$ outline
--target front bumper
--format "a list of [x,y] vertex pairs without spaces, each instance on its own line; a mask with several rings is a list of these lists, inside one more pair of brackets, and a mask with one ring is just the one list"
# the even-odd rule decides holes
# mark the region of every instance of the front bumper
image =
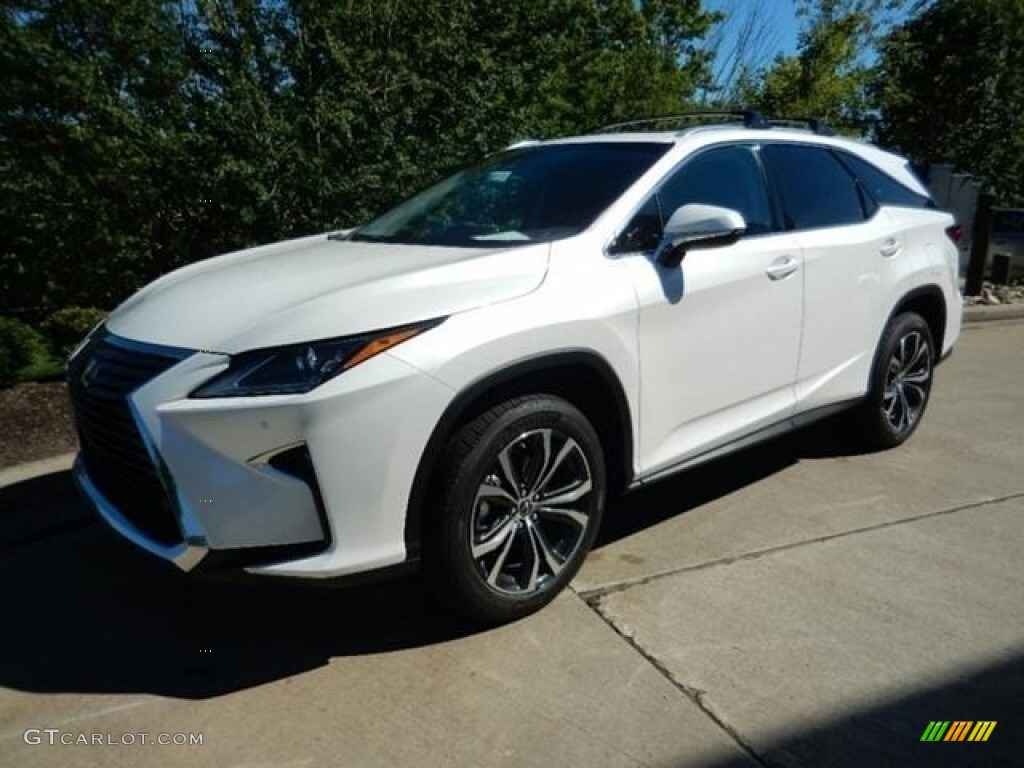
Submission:
[[170,561],[184,571],[190,571],[202,562],[209,552],[209,548],[202,536],[194,536],[191,541],[185,536],[180,544],[172,545],[163,544],[144,534],[113,505],[99,490],[89,476],[85,468],[81,453],[76,459],[72,470],[74,481],[82,494],[113,529],[137,546],[163,559]]
[[[83,449],[73,473],[83,494],[112,528],[141,548],[184,569],[237,566],[256,574],[325,578],[365,572],[403,563],[406,559],[404,527],[408,495],[422,449],[439,414],[450,398],[448,389],[385,353],[305,395],[190,400],[187,394],[227,366],[226,355],[189,351],[161,372],[123,393],[124,409],[111,417],[92,401],[106,396],[103,370],[116,367],[123,353],[150,354],[151,348],[107,334],[87,347],[69,364],[69,385]],[[128,494],[125,487],[157,487],[166,504],[156,510],[155,495]],[[99,380],[83,384],[81,378],[93,359],[99,360]],[[122,437],[129,431],[134,443]]]

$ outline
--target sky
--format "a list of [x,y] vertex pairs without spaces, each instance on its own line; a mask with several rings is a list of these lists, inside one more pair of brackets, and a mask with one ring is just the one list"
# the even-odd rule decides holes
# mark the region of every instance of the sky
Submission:
[[[798,22],[796,17],[794,0],[760,0],[765,10],[765,15],[769,18],[773,28],[774,37],[777,43],[777,49],[774,53],[790,54],[796,51],[798,28]],[[704,0],[704,7],[710,10],[728,12],[732,11],[742,13],[757,0]]]
[[[734,72],[735,58],[730,59],[730,53],[735,51],[735,42],[745,20],[756,19],[757,38],[754,45],[757,60],[744,59],[745,64],[753,64],[755,70],[768,65],[779,55],[791,55],[796,53],[801,22],[796,13],[797,0],[703,0],[704,9],[723,12],[727,18],[719,27],[711,30],[708,39],[717,54],[713,68],[716,82],[726,85],[729,81],[728,73]],[[905,21],[913,5],[907,2],[902,8],[888,13],[878,20],[881,32],[891,25]],[[872,47],[861,52],[861,63],[870,64],[874,62],[877,51]]]
[[[799,25],[796,17],[794,0],[703,0],[703,6],[706,10],[723,12],[725,19],[712,29],[706,39],[706,49],[716,52],[712,68],[714,82],[727,93],[735,84],[741,63],[756,70],[769,65],[776,56],[782,54],[792,54],[796,52]],[[744,27],[753,35],[752,42],[737,56],[737,42]]]
[[[790,55],[796,52],[800,22],[796,16],[796,0],[703,0],[703,6],[709,10],[722,12],[727,15],[742,17],[754,11],[762,18],[766,20],[769,29],[764,37],[772,42],[770,53],[766,57],[768,63],[778,54]],[[887,13],[882,25],[898,24],[906,20],[913,7],[912,3],[906,3],[901,9],[891,10]],[[735,35],[737,25],[724,22],[726,29]],[[727,48],[730,39],[724,41]]]

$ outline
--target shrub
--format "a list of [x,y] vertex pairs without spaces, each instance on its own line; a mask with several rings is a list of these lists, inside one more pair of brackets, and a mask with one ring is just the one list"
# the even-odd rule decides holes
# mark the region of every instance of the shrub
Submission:
[[16,380],[20,371],[30,365],[45,360],[47,356],[45,341],[41,335],[23,322],[10,318],[0,318],[0,385],[6,385]]
[[70,307],[54,311],[43,323],[42,328],[48,340],[50,349],[56,356],[63,360],[84,336],[97,324],[105,318],[106,312],[95,308]]

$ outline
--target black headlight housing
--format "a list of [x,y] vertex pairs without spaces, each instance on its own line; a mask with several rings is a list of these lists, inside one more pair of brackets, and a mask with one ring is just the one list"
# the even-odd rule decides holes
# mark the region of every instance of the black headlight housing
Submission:
[[232,357],[228,368],[193,391],[189,396],[195,398],[211,398],[301,394],[309,391],[349,369],[439,324],[444,318],[364,334],[248,351]]

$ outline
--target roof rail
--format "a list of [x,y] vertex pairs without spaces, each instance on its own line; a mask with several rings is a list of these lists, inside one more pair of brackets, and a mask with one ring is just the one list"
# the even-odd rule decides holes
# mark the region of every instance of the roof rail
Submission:
[[799,117],[787,117],[767,120],[770,127],[801,127],[809,130],[816,134],[826,136],[834,136],[836,132],[822,120],[817,118]]
[[651,117],[641,118],[610,124],[587,130],[586,134],[603,133],[615,133],[629,128],[651,126],[668,123],[674,123],[683,125],[704,120],[712,123],[716,122],[713,118],[718,118],[717,122],[722,123],[742,122],[746,128],[764,129],[770,127],[769,123],[760,112],[749,110],[717,110],[715,111],[698,111]]
[[532,146],[541,143],[539,139],[533,138],[529,138],[516,141],[504,148],[506,151],[523,148],[528,146]]

